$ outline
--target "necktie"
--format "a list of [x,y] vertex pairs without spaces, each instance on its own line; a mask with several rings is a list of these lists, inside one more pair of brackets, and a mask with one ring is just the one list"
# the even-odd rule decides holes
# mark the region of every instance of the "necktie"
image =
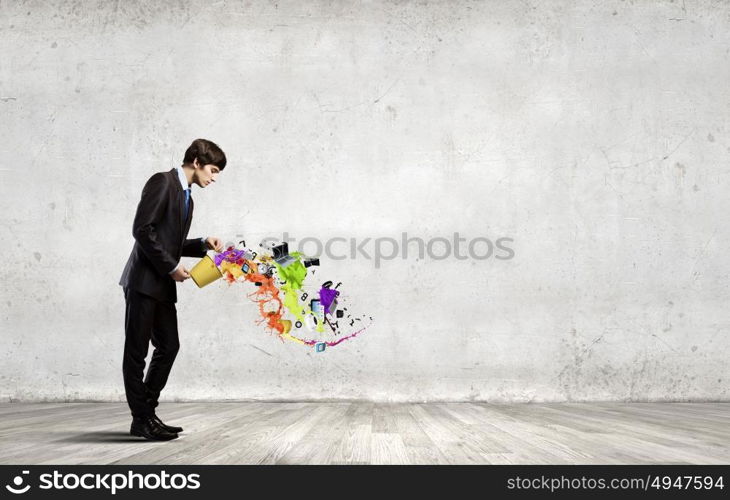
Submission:
[[186,221],[188,217],[189,209],[190,193],[191,189],[186,189],[185,192],[185,203],[184,220]]

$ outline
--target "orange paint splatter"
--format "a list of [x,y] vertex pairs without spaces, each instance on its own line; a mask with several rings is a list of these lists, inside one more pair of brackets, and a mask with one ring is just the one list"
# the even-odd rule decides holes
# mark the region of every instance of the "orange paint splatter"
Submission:
[[[275,285],[274,278],[264,275],[256,273],[245,274],[245,280],[255,283],[261,283],[261,285],[256,287],[255,291],[247,295],[247,296],[259,304],[259,311],[262,317],[257,323],[265,322],[269,328],[277,331],[280,336],[284,333],[284,325],[281,321],[283,314],[283,308],[282,301],[279,296],[279,290]],[[274,307],[272,308],[272,302]]]

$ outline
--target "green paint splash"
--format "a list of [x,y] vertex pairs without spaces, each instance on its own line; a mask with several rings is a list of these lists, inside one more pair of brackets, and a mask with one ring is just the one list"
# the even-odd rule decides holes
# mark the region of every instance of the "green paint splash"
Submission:
[[[286,283],[279,288],[284,294],[283,304],[291,314],[304,324],[306,315],[313,314],[311,310],[308,306],[300,304],[299,297],[303,282],[307,274],[307,270],[301,261],[302,255],[299,251],[288,254],[296,260],[285,268],[274,261],[278,276]],[[324,321],[318,321],[316,331],[320,333],[324,331]]]

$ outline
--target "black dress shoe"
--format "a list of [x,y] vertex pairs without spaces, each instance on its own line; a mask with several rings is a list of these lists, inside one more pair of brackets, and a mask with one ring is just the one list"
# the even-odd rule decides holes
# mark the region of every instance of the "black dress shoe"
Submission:
[[169,432],[174,433],[179,433],[183,431],[182,427],[168,425],[161,421],[161,420],[157,415],[153,415],[152,417],[160,427]]
[[142,437],[151,440],[158,440],[165,441],[174,439],[178,437],[177,433],[170,432],[161,427],[154,418],[152,416],[140,419],[133,419],[130,430],[130,435]]

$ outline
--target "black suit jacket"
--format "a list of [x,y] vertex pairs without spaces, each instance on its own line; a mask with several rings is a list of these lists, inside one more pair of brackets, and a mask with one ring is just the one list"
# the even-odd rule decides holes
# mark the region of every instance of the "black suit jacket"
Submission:
[[186,239],[192,218],[194,203],[190,197],[188,219],[183,221],[185,196],[176,171],[174,168],[167,172],[159,172],[153,175],[144,186],[133,224],[134,245],[119,282],[121,286],[135,290],[161,301],[177,302],[176,283],[169,274],[180,261],[181,256],[202,257],[206,255],[206,245],[199,239]]

